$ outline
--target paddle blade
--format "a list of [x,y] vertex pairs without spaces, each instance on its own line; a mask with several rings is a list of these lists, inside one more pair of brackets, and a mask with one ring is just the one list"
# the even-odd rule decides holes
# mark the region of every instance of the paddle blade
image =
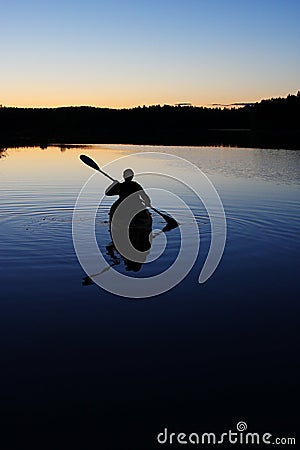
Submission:
[[179,224],[178,223],[176,220],[171,218],[171,220],[168,220],[166,225],[165,226],[162,230],[164,232],[170,231],[175,228],[177,228]]
[[173,218],[167,215],[163,214],[160,215],[163,217],[167,224],[164,228],[163,231],[169,231],[177,227],[178,227],[178,222]]
[[81,161],[90,167],[98,171],[100,171],[100,169],[96,162],[91,159],[91,158],[86,155],[80,155],[80,157]]
[[175,228],[178,227],[178,223],[175,219],[168,215],[164,214],[152,206],[151,208],[157,213],[165,220],[167,224],[165,228],[164,227],[164,231],[170,231],[170,230]]

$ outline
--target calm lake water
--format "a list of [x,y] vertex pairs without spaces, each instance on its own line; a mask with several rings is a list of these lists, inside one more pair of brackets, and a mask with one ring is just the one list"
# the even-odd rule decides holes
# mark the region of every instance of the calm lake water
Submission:
[[[82,448],[155,449],[157,434],[167,427],[170,432],[226,432],[242,420],[248,424],[249,432],[271,432],[274,436],[294,436],[296,432],[295,400],[298,320],[299,314],[300,151],[227,148],[189,148],[97,145],[70,148],[49,147],[43,150],[39,148],[7,149],[0,159],[1,293],[0,333],[1,337],[1,399],[2,425],[5,430],[22,430],[31,440],[47,434],[70,442],[74,437],[88,445],[89,440],[99,444]],[[210,220],[204,207],[194,193],[174,180],[156,180],[156,186],[161,181],[161,188],[171,190],[190,206],[199,229],[201,246],[195,265],[185,279],[171,290],[153,298],[133,299],[114,295],[95,285],[81,285],[85,274],[77,259],[72,240],[72,216],[78,194],[93,172],[78,160],[81,153],[89,154],[101,167],[121,157],[133,155],[130,163],[138,171],[148,172],[150,167],[172,170],[175,178],[185,171],[184,165],[167,160],[167,154],[183,157],[201,169],[213,183],[223,203],[227,222],[227,240],[224,254],[216,271],[206,283],[198,284],[198,277],[209,248],[211,236]],[[178,253],[180,234],[178,229],[166,233],[167,245],[165,252],[158,260],[145,264],[135,276],[148,277],[167,269]],[[96,240],[104,253],[110,241],[107,214],[113,199],[105,197],[96,217]],[[166,196],[153,193],[152,202],[157,208],[174,213],[174,206]],[[195,244],[184,209],[176,209],[181,225],[187,229],[187,246],[192,249]],[[126,160],[122,160],[110,169],[113,177],[120,178]],[[160,216],[153,213],[154,230],[162,230],[164,223]],[[102,192],[110,181],[97,174]],[[151,188],[152,178],[146,176],[141,181],[145,188]],[[119,257],[117,270],[121,273],[127,272],[123,261]],[[154,152],[142,159],[139,155],[144,152]],[[157,246],[154,239],[151,252],[155,253]],[[113,259],[106,254],[107,262],[114,263]]]

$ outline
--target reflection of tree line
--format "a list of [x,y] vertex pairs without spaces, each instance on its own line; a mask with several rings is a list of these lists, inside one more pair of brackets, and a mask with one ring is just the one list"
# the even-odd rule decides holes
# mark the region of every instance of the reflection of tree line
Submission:
[[5,146],[36,144],[46,147],[50,143],[64,142],[71,143],[115,143],[189,145],[242,145],[247,142],[250,146],[267,146],[273,143],[288,148],[296,148],[299,143],[300,128],[298,119],[300,111],[300,92],[296,95],[290,95],[285,98],[276,98],[246,105],[240,108],[211,108],[187,106],[152,106],[118,110],[114,109],[89,107],[35,108],[16,108],[4,107],[0,108],[0,145]]

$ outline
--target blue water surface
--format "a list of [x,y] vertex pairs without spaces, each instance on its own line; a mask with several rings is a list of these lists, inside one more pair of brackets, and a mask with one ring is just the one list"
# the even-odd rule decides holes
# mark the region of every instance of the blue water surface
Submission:
[[[84,148],[7,149],[0,161],[1,291],[0,333],[1,337],[1,399],[2,425],[13,441],[14,430],[24,433],[29,444],[46,436],[55,437],[63,448],[62,442],[78,441],[82,448],[151,449],[157,446],[156,435],[166,427],[174,432],[225,432],[243,419],[253,432],[269,432],[276,436],[296,435],[296,426],[297,346],[299,309],[300,153],[296,151],[248,149],[117,146],[92,146]],[[227,242],[221,262],[212,277],[203,285],[197,281],[210,245],[211,229],[206,210],[193,193],[174,184],[175,193],[180,194],[192,210],[199,228],[201,246],[196,263],[185,279],[171,290],[153,298],[135,299],[113,295],[95,284],[81,285],[85,274],[77,259],[72,240],[72,215],[77,196],[92,171],[79,162],[78,155],[85,152],[102,165],[124,155],[146,151],[176,155],[189,160],[203,171],[213,183],[223,203],[227,222]],[[177,256],[180,244],[179,229],[166,233],[168,243],[165,254],[155,262],[144,264],[138,276],[150,276],[166,269]],[[96,231],[99,247],[104,249],[110,242],[107,214],[112,200],[106,198],[96,217]],[[165,226],[161,217],[153,213],[154,228],[158,230]],[[168,211],[168,205],[157,199],[156,206]],[[103,191],[110,183],[103,177]],[[184,222],[184,211],[176,211]],[[120,258],[120,271],[126,271]]]

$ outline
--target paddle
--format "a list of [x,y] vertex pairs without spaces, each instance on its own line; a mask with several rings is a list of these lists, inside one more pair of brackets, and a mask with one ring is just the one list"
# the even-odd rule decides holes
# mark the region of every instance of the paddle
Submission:
[[[115,181],[111,176],[102,170],[100,168],[95,161],[94,161],[89,157],[86,155],[80,155],[80,157],[81,161],[87,165],[95,170],[99,171],[101,173],[111,180]],[[177,221],[175,219],[170,216],[166,214],[164,214],[152,206],[149,207],[158,214],[166,221],[167,225],[167,229],[170,230],[177,227],[178,225]]]
[[83,162],[90,167],[98,171],[113,181],[115,181],[110,175],[100,169],[96,162],[86,155],[80,155],[80,158],[82,161]]

